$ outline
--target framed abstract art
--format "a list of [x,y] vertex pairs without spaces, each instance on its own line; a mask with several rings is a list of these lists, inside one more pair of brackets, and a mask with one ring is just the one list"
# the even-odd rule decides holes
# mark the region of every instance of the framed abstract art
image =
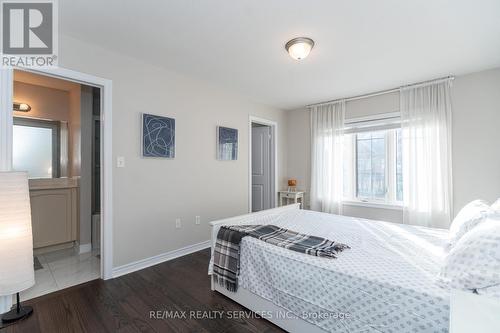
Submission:
[[217,160],[237,160],[238,152],[238,130],[232,128],[217,126]]
[[142,116],[142,155],[146,157],[175,158],[175,119],[166,117],[148,114],[143,113]]

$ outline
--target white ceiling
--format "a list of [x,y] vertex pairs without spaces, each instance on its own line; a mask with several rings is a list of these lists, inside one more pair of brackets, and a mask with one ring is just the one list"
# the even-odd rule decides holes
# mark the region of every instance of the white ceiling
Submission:
[[[139,58],[150,63],[216,83],[245,95],[256,101],[285,109],[295,108],[311,103],[369,92],[451,74],[457,75],[500,66],[500,0],[300,0],[151,0],[147,1],[129,0],[59,0],[59,16],[61,33]],[[299,63],[285,54],[284,45],[287,40],[300,36],[312,37],[316,44],[309,57]]]

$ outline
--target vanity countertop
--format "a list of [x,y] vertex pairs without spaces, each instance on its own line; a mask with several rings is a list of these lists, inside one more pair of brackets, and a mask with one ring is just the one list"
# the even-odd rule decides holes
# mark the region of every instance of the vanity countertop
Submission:
[[29,186],[30,190],[39,190],[56,189],[71,188],[75,188],[79,187],[79,182],[78,178],[52,178],[48,179],[29,179]]

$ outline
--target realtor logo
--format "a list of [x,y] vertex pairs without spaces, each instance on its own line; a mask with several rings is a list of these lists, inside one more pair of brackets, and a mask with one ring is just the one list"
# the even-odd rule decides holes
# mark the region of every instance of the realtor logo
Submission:
[[35,0],[29,1],[9,1],[5,0],[1,2],[2,31],[1,34],[2,40],[1,44],[2,48],[2,67],[12,67],[16,66],[25,67],[52,67],[56,65],[57,55],[57,17],[56,2],[52,0],[39,1]]

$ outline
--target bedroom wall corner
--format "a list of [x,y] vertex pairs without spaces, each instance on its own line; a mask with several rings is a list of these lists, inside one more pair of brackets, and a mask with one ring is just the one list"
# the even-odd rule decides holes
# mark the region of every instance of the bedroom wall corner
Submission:
[[293,178],[297,179],[297,188],[306,191],[304,203],[304,208],[309,209],[310,205],[309,195],[310,191],[311,156],[310,125],[309,111],[305,109],[297,109],[295,110],[287,111],[287,127],[288,131],[287,136],[287,178]]

